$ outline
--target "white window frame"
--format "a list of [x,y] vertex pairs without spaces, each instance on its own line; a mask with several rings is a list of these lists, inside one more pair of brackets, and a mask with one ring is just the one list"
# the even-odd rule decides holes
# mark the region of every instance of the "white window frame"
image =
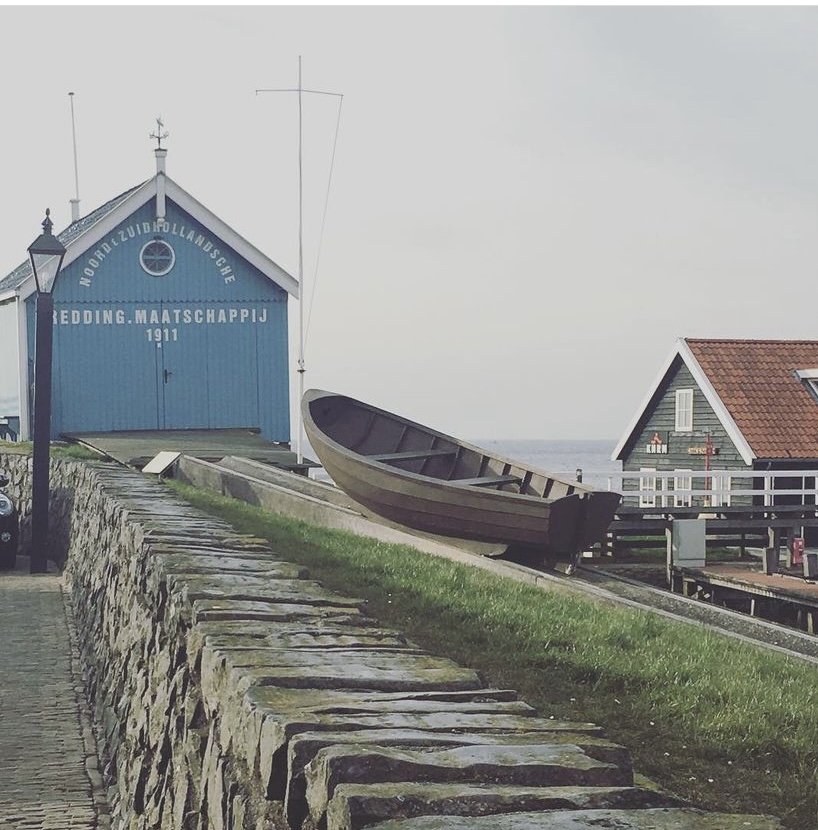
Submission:
[[677,389],[675,395],[675,432],[693,432],[693,395],[694,391],[691,387],[687,389]]
[[656,491],[656,468],[640,468],[640,473],[648,472],[654,474],[650,476],[640,475],[639,480],[639,507],[656,507],[656,497],[655,492],[651,495],[644,495],[645,491]]
[[[692,506],[692,470],[679,470],[676,472],[685,473],[686,475],[678,475],[674,476],[674,507],[688,507]],[[679,494],[675,491],[689,491],[683,494]]]
[[728,471],[724,470],[712,470],[710,473],[711,479],[710,506],[714,507],[718,507],[722,506],[727,507],[731,506],[731,497],[730,492],[732,481],[731,477]]

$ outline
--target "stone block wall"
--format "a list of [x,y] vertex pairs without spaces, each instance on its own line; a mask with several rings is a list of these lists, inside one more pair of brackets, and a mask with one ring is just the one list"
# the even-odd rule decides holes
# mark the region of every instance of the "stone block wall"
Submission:
[[[52,459],[51,464],[50,482],[51,494],[49,506],[49,531],[50,547],[47,553],[50,560],[62,567],[66,561],[71,533],[70,522],[74,511],[75,477],[80,466],[73,462]],[[0,470],[6,471],[10,479],[10,485],[4,490],[15,501],[20,518],[20,554],[28,555],[31,537],[31,487],[32,459],[31,455],[9,454],[0,454]]]
[[[627,830],[701,828],[775,830],[775,820],[743,816],[713,816],[683,807],[667,796],[635,786],[628,752],[607,740],[597,726],[541,718],[512,691],[487,687],[474,671],[431,655],[366,615],[362,601],[327,592],[298,565],[285,561],[263,541],[243,535],[172,496],[160,483],[115,466],[57,461],[53,471],[56,556],[64,559],[91,699],[103,753],[114,830],[269,830],[273,828],[348,830],[379,825],[390,830],[501,826],[507,830],[612,826]],[[28,464],[21,459],[0,459],[10,471],[25,514]]]

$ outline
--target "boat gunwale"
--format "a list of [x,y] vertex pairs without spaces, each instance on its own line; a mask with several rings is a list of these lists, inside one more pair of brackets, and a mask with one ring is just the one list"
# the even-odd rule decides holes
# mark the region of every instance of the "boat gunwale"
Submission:
[[[519,461],[491,453],[487,450],[403,417],[342,394],[316,389],[308,389],[302,397],[302,419],[306,429],[308,421],[321,436],[322,440],[340,455],[363,466],[372,465],[386,473],[428,486],[432,485],[444,491],[454,487],[461,492],[478,494],[482,497],[506,500],[510,498],[523,502],[549,505],[572,496],[588,497],[596,492],[604,492],[578,482],[571,482],[554,476],[543,470],[522,465]],[[447,480],[409,471],[384,462],[380,462],[348,448],[331,438],[315,421],[310,412],[310,404],[323,398],[342,398],[360,406],[365,410],[371,411],[416,428],[435,437],[440,438],[489,458],[573,488],[574,492],[552,498],[496,489],[479,488],[466,484],[457,485],[457,480]]]

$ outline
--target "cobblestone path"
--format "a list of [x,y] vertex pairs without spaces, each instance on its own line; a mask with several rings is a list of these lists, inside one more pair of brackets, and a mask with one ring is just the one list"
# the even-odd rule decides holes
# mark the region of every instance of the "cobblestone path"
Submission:
[[78,656],[73,646],[59,574],[30,576],[19,571],[0,573],[0,829],[7,830],[102,828],[108,824],[93,738],[78,672]]

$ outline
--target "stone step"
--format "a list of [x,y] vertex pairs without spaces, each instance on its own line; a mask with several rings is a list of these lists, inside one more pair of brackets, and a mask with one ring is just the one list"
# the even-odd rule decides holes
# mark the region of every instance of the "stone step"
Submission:
[[174,547],[193,552],[213,552],[232,553],[271,552],[269,544],[265,541],[254,537],[240,536],[224,532],[214,532],[212,528],[205,528],[198,532],[183,533],[167,528],[157,526],[146,532],[146,541],[152,550],[158,548]]
[[152,562],[165,574],[239,574],[259,577],[299,579],[305,579],[308,575],[308,568],[278,559],[270,554],[265,556],[254,552],[243,555],[239,554],[215,553],[195,553],[176,551],[172,552],[152,552]]
[[203,688],[218,692],[221,685],[227,681],[230,689],[242,693],[251,685],[272,685],[296,688],[356,689],[376,691],[403,691],[476,689],[483,685],[475,671],[461,667],[453,661],[420,653],[367,650],[245,649],[228,651],[206,648],[202,652],[201,678]]
[[221,575],[170,575],[167,580],[169,591],[178,591],[188,603],[203,599],[237,599],[254,601],[292,602],[317,605],[345,605],[356,608],[362,608],[365,604],[364,600],[343,597],[325,589],[319,582],[303,579],[272,579],[225,574]]
[[338,624],[338,618],[324,619],[313,614],[297,622],[239,621],[221,621],[196,624],[189,629],[186,645],[189,659],[197,663],[204,647],[221,651],[272,649],[301,649],[412,650],[418,653],[419,649],[397,632],[368,625],[353,625],[350,618],[340,618],[344,624]]
[[526,732],[476,732],[434,731],[411,727],[392,728],[385,726],[349,731],[331,729],[324,731],[319,730],[294,733],[289,742],[287,756],[289,778],[303,774],[304,768],[321,749],[339,744],[358,744],[383,747],[445,747],[491,745],[558,744],[571,744],[579,747],[593,759],[616,765],[624,770],[633,771],[628,751],[625,747],[597,736],[577,732],[559,731],[546,733],[534,730]]
[[[289,648],[280,646],[239,648],[228,648],[205,646],[203,660],[207,660],[207,670],[218,670],[222,667],[277,670],[288,667],[315,669],[320,675],[329,674],[341,678],[337,688],[364,688],[365,677],[354,673],[359,670],[365,673],[371,672],[375,678],[379,672],[433,673],[441,675],[442,689],[450,688],[446,683],[450,680],[454,684],[451,688],[461,688],[465,678],[474,679],[478,676],[473,670],[464,668],[448,658],[436,657],[420,650],[407,647],[402,651],[373,648],[366,650],[357,649]],[[470,685],[465,688],[478,688],[478,685]]]
[[633,785],[632,773],[615,765],[595,760],[577,746],[569,744],[542,743],[538,744],[488,745],[470,746],[439,750],[406,750],[339,745],[320,750],[305,769],[307,803],[312,821],[316,824],[323,820],[328,803],[338,785],[374,783],[451,783],[529,786],[591,786],[604,787]]
[[537,812],[523,812],[478,817],[444,816],[425,816],[414,818],[391,820],[376,824],[377,830],[781,830],[781,824],[777,819],[761,816],[709,813],[690,808],[650,808],[641,810],[592,810]]
[[[531,706],[517,699],[517,693],[512,690],[501,690],[481,687],[473,690],[444,690],[399,692],[367,692],[344,690],[296,689],[271,686],[257,686],[249,689],[245,696],[250,707],[272,718],[290,718],[297,716],[303,720],[306,715],[334,714],[341,715],[359,714],[366,715],[405,713],[438,713],[444,711],[477,714],[512,714],[520,716],[535,716],[536,712]],[[602,731],[597,727],[593,727],[598,732]]]
[[[632,767],[628,751],[624,747],[597,736],[571,732],[549,732],[546,739],[541,731],[503,733],[443,731],[437,732],[407,728],[400,729],[372,728],[364,730],[344,732],[336,731],[313,731],[296,734],[290,739],[287,752],[287,784],[285,798],[285,812],[291,827],[299,827],[307,814],[305,768],[321,749],[341,744],[355,744],[373,747],[400,747],[408,749],[490,745],[513,746],[531,744],[570,744],[578,747],[593,759],[614,765],[632,774]],[[418,812],[400,815],[422,814]]]
[[200,621],[195,627],[197,635],[215,646],[220,639],[235,638],[243,638],[250,642],[264,643],[274,641],[279,634],[289,636],[296,634],[366,634],[371,636],[398,637],[405,639],[404,635],[397,630],[380,626],[372,618],[360,617],[338,621],[337,619],[315,616],[320,607],[308,606],[309,614],[300,619],[279,621],[249,620]]
[[[451,723],[440,719],[441,714],[448,714],[453,720],[457,714],[485,716],[514,715],[520,720],[532,717],[533,709],[514,699],[514,692],[481,688],[471,691],[454,691],[354,692],[346,690],[290,689],[272,686],[258,686],[249,688],[244,698],[244,710],[249,713],[243,730],[246,759],[253,768],[258,768],[269,798],[284,799],[287,776],[286,748],[293,735],[310,731],[352,731],[370,727],[381,728],[386,716],[394,720],[411,715],[435,716],[437,724],[444,729],[451,728]],[[548,724],[555,730],[585,731],[589,734],[599,734],[599,728],[588,724],[573,724],[549,720]],[[405,717],[400,722],[404,729],[410,722],[413,728],[425,723],[428,732],[429,721],[408,721]]]
[[373,626],[379,624],[373,619],[366,616],[359,610],[361,603],[345,604],[340,597],[338,603],[327,602],[322,604],[293,601],[265,601],[215,598],[194,600],[192,611],[192,618],[194,622],[219,621],[263,621],[270,622],[299,621],[327,619],[336,622],[349,622],[356,625],[372,624]]
[[234,650],[313,649],[367,649],[412,651],[420,653],[421,649],[408,643],[405,638],[396,633],[390,634],[378,629],[354,628],[347,625],[346,630],[339,628],[324,630],[318,627],[313,631],[282,631],[262,637],[243,636],[239,634],[207,635],[204,642],[208,647],[220,650]]
[[151,537],[147,543],[151,556],[170,554],[188,554],[192,556],[229,556],[238,559],[268,559],[280,562],[287,562],[286,558],[272,551],[269,547],[261,545],[229,545],[218,539],[186,539],[176,543],[166,537],[156,538]]
[[192,576],[217,576],[226,583],[230,584],[240,580],[305,580],[310,573],[306,567],[276,560],[271,557],[260,559],[256,557],[252,558],[230,557],[222,555],[202,556],[179,554],[155,554],[153,557],[155,578],[181,577],[185,580]]
[[639,787],[523,787],[488,785],[392,783],[367,785],[344,784],[337,786],[326,812],[326,830],[355,830],[389,820],[422,816],[444,816],[447,823],[453,816],[474,817],[499,814],[553,810],[621,809],[629,810],[681,806],[678,800],[655,791]]

